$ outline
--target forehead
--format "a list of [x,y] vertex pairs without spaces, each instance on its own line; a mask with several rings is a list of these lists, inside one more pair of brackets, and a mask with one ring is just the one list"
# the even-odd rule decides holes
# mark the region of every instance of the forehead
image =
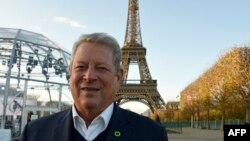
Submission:
[[79,45],[76,51],[76,52],[81,49],[83,51],[91,51],[93,50],[98,51],[96,50],[100,51],[103,51],[112,52],[112,48],[105,44],[99,43],[87,42],[83,42],[80,44]]
[[112,48],[107,46],[108,45],[98,43],[94,43],[84,42],[79,45],[75,53],[74,59],[75,58],[91,60],[95,60],[110,61],[110,59],[113,60],[113,53]]

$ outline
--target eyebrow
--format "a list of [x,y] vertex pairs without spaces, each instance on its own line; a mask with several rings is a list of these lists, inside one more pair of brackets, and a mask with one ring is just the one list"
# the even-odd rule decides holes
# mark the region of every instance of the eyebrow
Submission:
[[[105,62],[95,62],[95,65],[105,65],[109,66],[109,64]],[[75,64],[89,64],[89,63],[84,61],[78,60],[80,61],[75,61]]]

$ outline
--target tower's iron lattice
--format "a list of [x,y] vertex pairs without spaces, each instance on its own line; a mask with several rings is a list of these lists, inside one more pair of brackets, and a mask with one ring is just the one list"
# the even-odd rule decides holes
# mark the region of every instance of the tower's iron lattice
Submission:
[[[146,58],[146,48],[144,48],[142,42],[140,26],[139,9],[138,0],[129,0],[128,14],[126,32],[124,44],[121,50],[122,54],[122,65],[125,73],[123,82],[116,96],[116,100],[118,104],[122,104],[129,101],[137,101],[141,102],[145,104],[150,108],[153,113],[158,109],[165,109],[165,104],[157,89],[157,81],[152,79],[147,63]],[[129,64],[137,64],[139,69],[140,80],[128,80]]]

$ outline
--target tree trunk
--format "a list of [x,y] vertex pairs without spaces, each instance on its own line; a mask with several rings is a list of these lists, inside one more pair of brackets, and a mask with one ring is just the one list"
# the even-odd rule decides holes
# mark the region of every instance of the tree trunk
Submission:
[[209,129],[210,129],[210,113],[209,115],[210,111],[211,110],[207,109],[207,117],[206,128]]
[[191,128],[194,128],[194,115],[192,113],[191,118]]
[[246,100],[246,123],[250,124],[250,96],[248,96],[248,98]]
[[225,110],[223,108],[222,113],[222,117],[221,124],[221,128],[219,129],[224,130],[225,116]]

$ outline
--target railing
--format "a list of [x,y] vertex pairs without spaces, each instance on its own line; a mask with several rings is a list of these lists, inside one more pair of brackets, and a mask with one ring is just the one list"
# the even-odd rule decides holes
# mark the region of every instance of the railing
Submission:
[[[207,121],[205,120],[200,120],[199,122],[197,121],[194,122],[194,126],[193,128],[207,129],[220,130],[221,128],[221,120],[210,120],[209,123],[209,127],[207,127]],[[170,129],[180,131],[183,129],[181,128],[190,127],[191,127],[191,122],[189,121],[175,121],[171,122],[162,122],[162,126],[163,125],[167,128],[165,129]],[[240,125],[245,124],[245,120],[243,119],[228,119],[230,120],[225,120],[225,125]]]
[[184,124],[184,122],[181,122],[176,121],[172,122],[163,122],[162,124],[166,129],[168,133],[182,133],[182,127]]

